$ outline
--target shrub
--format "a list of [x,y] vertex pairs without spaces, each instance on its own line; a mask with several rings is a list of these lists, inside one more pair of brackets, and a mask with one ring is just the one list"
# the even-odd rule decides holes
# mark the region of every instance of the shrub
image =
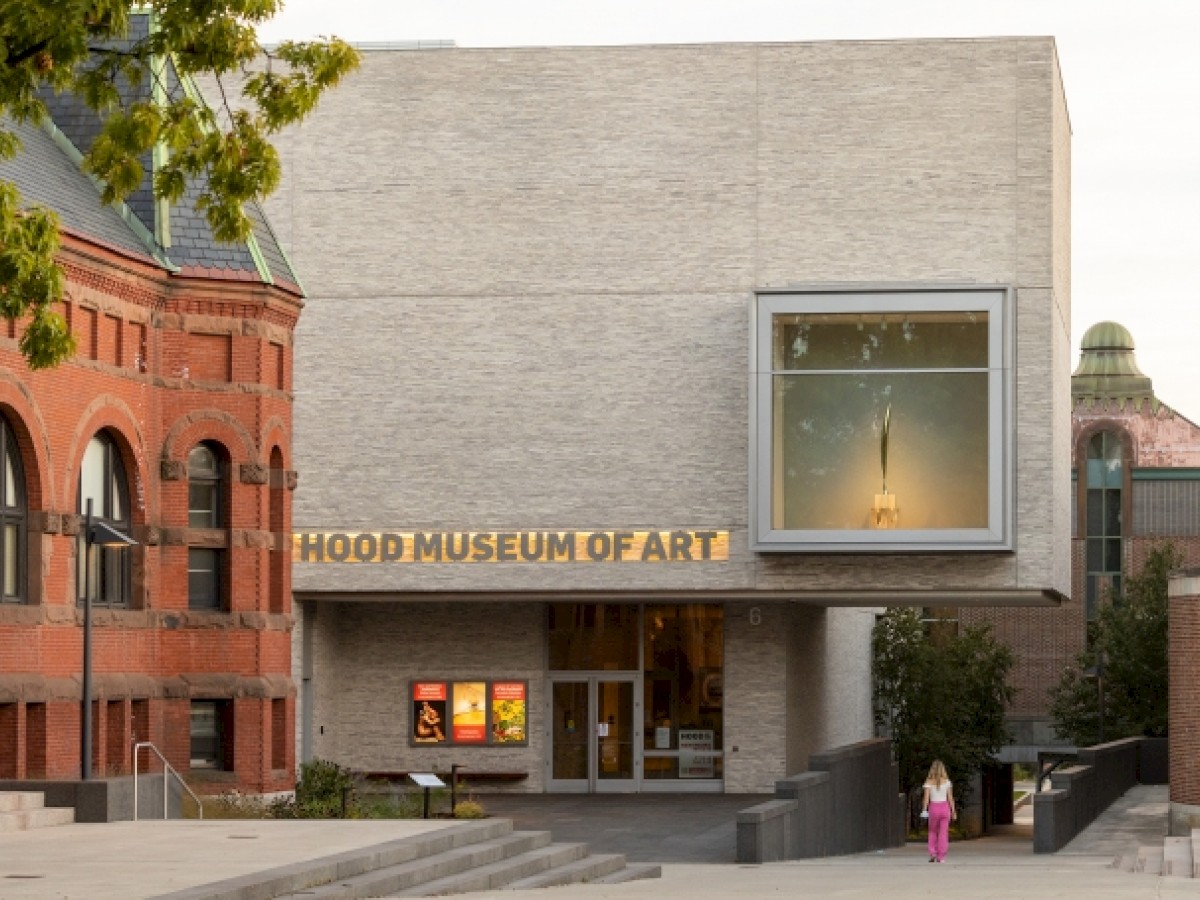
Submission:
[[351,773],[337,764],[327,760],[316,759],[301,765],[301,777],[297,784],[294,799],[284,798],[270,803],[270,815],[274,818],[323,818],[360,818],[353,795],[355,782]]
[[454,818],[463,819],[479,819],[485,817],[485,812],[482,804],[474,800],[466,800],[458,802],[455,807],[453,813]]

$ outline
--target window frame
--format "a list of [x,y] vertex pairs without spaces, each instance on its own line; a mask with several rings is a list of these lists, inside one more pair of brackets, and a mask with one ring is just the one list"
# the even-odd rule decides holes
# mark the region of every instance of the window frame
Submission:
[[[751,322],[749,426],[750,430],[749,503],[751,548],[756,553],[1011,552],[1013,548],[1015,434],[1013,400],[1015,342],[1012,288],[1000,285],[968,286],[822,286],[758,292],[752,301]],[[781,370],[773,368],[773,320],[776,315],[833,313],[896,314],[940,311],[953,312],[975,311],[988,313],[988,519],[985,527],[936,529],[776,529],[772,524],[774,462],[773,379]]]
[[[16,435],[7,416],[0,414],[0,603],[24,604],[28,597],[26,556],[27,552],[28,496],[23,463]],[[17,536],[13,559],[9,560],[3,540],[5,532],[10,525],[15,526]],[[10,507],[4,501],[7,491],[7,476],[11,470],[16,505]],[[5,588],[10,565],[16,570],[13,579],[15,592],[10,595]]]
[[[199,532],[212,532],[226,528],[229,511],[228,456],[223,446],[207,439],[194,445],[187,455],[188,528],[193,538]],[[228,555],[227,548],[189,540],[187,551],[187,597],[189,610],[204,612],[222,612],[227,610],[226,574]],[[212,502],[211,508],[192,510],[193,487],[204,487]],[[213,469],[197,472],[193,471],[192,458],[198,449],[206,451],[212,460]],[[210,590],[202,597],[193,591],[193,575],[208,574],[205,582]],[[203,525],[193,522],[193,513],[199,513],[207,520]],[[211,564],[203,567],[194,564],[201,557],[208,557]]]
[[[189,452],[187,460],[188,500],[188,528],[214,529],[222,527],[224,516],[224,498],[225,480],[223,459],[218,447],[207,441],[202,441],[194,446]],[[199,449],[206,451],[213,460],[213,473],[204,473],[192,472],[192,455]],[[203,487],[210,492],[212,499],[212,507],[206,510],[192,510],[192,486]],[[193,524],[193,513],[207,513],[208,524]]]
[[[189,703],[189,767],[190,771],[215,772],[233,772],[231,742],[234,738],[233,730],[233,701],[225,698],[213,698],[203,697],[191,699]],[[193,725],[197,708],[211,709],[214,728],[215,758],[211,759],[197,757],[195,751],[195,738]]]
[[[1127,432],[1113,424],[1104,424],[1088,432],[1082,441],[1083,471],[1082,488],[1083,508],[1082,523],[1085,618],[1089,623],[1097,620],[1101,605],[1120,593],[1124,578],[1126,524],[1126,503],[1131,495],[1129,491],[1130,460]],[[1099,485],[1092,485],[1091,462],[1096,459],[1102,463],[1114,459],[1119,463],[1119,486],[1110,486],[1105,477]],[[1098,492],[1098,515],[1101,526],[1100,533],[1093,533],[1090,526],[1091,491]],[[1114,535],[1108,528],[1108,513],[1115,493],[1117,510],[1117,531]],[[1114,570],[1108,567],[1108,553],[1110,541],[1117,546],[1118,568]],[[1095,569],[1091,564],[1093,543],[1099,544],[1101,568]],[[1091,456],[1092,445],[1095,440],[1100,440],[1101,456]],[[1108,455],[1110,446],[1116,449],[1116,457]]]
[[[114,436],[105,429],[92,434],[84,450],[77,479],[77,514],[82,518],[86,516],[86,505],[83,494],[83,477],[88,451],[95,440],[104,446],[103,467],[103,493],[100,510],[92,509],[92,523],[102,522],[125,534],[130,534],[132,529],[132,512],[129,479],[122,458],[120,446]],[[90,549],[95,555],[90,568],[97,582],[97,589],[90,602],[95,607],[127,609],[132,607],[132,548],[108,548],[93,544],[89,547],[82,525],[77,540],[76,575],[76,603],[83,605],[88,587],[84,582],[85,563],[83,557]],[[118,490],[121,494],[120,507],[127,518],[112,518],[114,495]],[[116,596],[109,596],[115,587]]]

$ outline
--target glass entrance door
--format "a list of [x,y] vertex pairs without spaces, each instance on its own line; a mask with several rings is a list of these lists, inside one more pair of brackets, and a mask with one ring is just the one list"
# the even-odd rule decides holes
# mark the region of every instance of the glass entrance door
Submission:
[[634,724],[640,721],[635,699],[635,676],[575,675],[554,677],[550,684],[548,790],[570,792],[617,792],[637,790],[641,736]]

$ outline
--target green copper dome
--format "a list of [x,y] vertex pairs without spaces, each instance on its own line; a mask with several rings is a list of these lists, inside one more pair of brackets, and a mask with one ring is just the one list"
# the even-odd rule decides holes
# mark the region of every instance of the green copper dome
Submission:
[[1072,396],[1078,398],[1134,400],[1137,405],[1146,398],[1156,405],[1151,379],[1140,371],[1134,355],[1134,340],[1128,329],[1116,322],[1106,321],[1095,324],[1086,331],[1081,342],[1081,359],[1072,377]]
[[1081,342],[1081,349],[1085,355],[1091,350],[1133,351],[1135,347],[1132,335],[1127,328],[1116,322],[1104,321],[1091,326],[1084,335]]

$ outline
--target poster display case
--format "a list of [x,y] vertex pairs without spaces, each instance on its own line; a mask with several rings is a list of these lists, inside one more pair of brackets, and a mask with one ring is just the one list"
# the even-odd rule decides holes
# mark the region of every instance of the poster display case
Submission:
[[521,746],[528,744],[528,682],[523,680],[445,680],[414,680],[410,685],[412,720],[409,743],[413,746],[478,746],[501,745]]

